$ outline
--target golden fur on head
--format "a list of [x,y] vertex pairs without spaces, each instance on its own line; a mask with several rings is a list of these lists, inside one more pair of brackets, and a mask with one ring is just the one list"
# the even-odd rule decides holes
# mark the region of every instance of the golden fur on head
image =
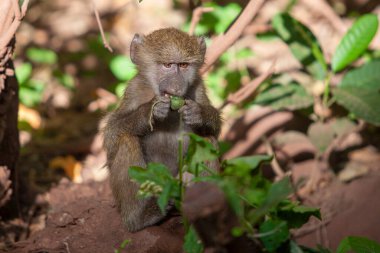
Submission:
[[205,51],[206,48],[203,39],[195,36],[191,36],[177,29],[173,28],[164,28],[153,32],[148,35],[144,36],[143,42],[141,46],[138,50],[139,54],[143,54],[148,53],[149,55],[154,57],[154,61],[160,63],[175,63],[186,62],[190,63],[203,64]]

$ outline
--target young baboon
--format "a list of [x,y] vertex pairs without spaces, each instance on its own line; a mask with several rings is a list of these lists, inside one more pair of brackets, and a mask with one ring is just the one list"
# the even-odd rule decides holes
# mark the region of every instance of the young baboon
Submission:
[[[137,34],[133,38],[130,49],[131,60],[136,65],[138,72],[135,78],[131,80],[118,107],[106,117],[106,124],[103,130],[104,138],[104,147],[107,153],[107,163],[110,173],[110,184],[117,206],[121,213],[122,218],[129,231],[136,231],[161,221],[164,217],[156,203],[156,198],[140,199],[135,196],[139,186],[128,178],[128,167],[133,166],[145,167],[149,162],[156,162],[165,164],[171,171],[174,176],[178,174],[178,138],[181,133],[180,124],[180,113],[182,114],[183,130],[187,132],[192,132],[210,139],[215,145],[220,129],[220,116],[218,112],[210,103],[205,91],[203,82],[199,74],[199,70],[204,61],[206,47],[204,39],[194,36],[190,36],[183,32],[173,28],[167,28],[155,31],[148,35],[144,36]],[[170,96],[177,96],[185,99],[185,103],[178,111],[170,109]],[[185,153],[187,148],[187,140],[184,144]]]

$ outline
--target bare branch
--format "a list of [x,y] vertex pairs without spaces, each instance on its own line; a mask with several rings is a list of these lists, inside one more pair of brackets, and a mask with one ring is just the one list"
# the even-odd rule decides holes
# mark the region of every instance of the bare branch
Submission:
[[230,28],[226,33],[216,38],[211,45],[208,50],[206,55],[206,59],[205,63],[201,69],[199,73],[203,74],[208,71],[211,66],[212,66],[222,53],[226,51],[240,36],[243,32],[246,26],[250,23],[253,18],[258,12],[262,6],[265,0],[251,0],[244,9],[241,14],[236,21]]
[[252,96],[252,95],[257,89],[263,81],[264,81],[274,73],[274,70],[275,62],[273,62],[269,69],[265,72],[249,83],[240,88],[239,90],[234,93],[229,95],[227,99],[219,109],[220,110],[230,103],[235,104],[239,104],[241,103],[248,98]]
[[109,44],[105,37],[104,31],[101,23],[98,11],[96,8],[96,6],[94,0],[90,1],[92,2],[93,9],[96,19],[101,35],[104,47],[110,51],[112,54],[113,50]]
[[302,3],[304,4],[326,18],[331,24],[340,34],[344,34],[347,31],[348,27],[325,0],[317,0],[311,1],[307,0],[303,0]]
[[29,0],[24,0],[24,1],[21,7],[21,11],[22,19],[25,15],[28,7],[29,1]]
[[18,0],[12,0],[12,4],[14,12],[15,17],[17,20],[21,20],[22,17],[21,16],[20,8],[19,5]]
[[[26,12],[29,1],[25,0],[21,9],[22,9],[20,14],[20,8],[17,0],[12,0],[13,13],[11,15],[10,12],[11,12],[9,8],[5,17],[4,23],[4,26],[0,27],[1,33],[2,31],[3,36],[0,37],[0,49],[4,48],[10,42],[14,35],[17,29],[21,23],[21,20],[24,16]],[[4,17],[1,17],[1,19],[4,19]]]
[[204,13],[211,12],[215,9],[211,7],[204,7],[200,6],[202,7],[198,7],[193,11],[192,18],[189,30],[189,35],[193,35],[195,31],[196,26],[199,22],[203,14]]
[[268,155],[273,156],[273,158],[271,162],[271,165],[275,174],[276,174],[276,180],[280,180],[281,179],[285,176],[285,172],[282,169],[275,155],[275,153],[272,146],[266,137],[265,136],[261,138],[263,142],[264,143],[267,150]]

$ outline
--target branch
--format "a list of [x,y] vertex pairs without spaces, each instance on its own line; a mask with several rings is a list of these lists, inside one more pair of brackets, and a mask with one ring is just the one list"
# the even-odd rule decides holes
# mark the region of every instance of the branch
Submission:
[[193,35],[195,31],[196,26],[199,22],[204,12],[205,13],[210,12],[214,10],[214,8],[210,7],[204,7],[200,6],[193,10],[192,18],[189,30],[189,35]]
[[[18,4],[18,1],[13,0],[12,3],[13,10],[15,15],[11,15],[13,21],[10,25],[9,28],[5,27],[3,27],[2,31],[4,32],[2,36],[0,38],[0,49],[1,49],[8,45],[9,41],[10,42],[14,35],[21,22],[21,20],[25,15],[29,1],[30,0],[24,0],[21,10],[21,14],[20,12],[20,8]],[[8,12],[9,14],[10,9],[9,8]],[[8,15],[6,16],[9,17]]]
[[274,61],[268,70],[249,83],[240,88],[239,90],[232,94],[228,95],[227,100],[220,106],[219,110],[221,110],[227,105],[230,103],[235,104],[239,104],[246,100],[246,99],[251,97],[251,95],[255,92],[262,82],[263,82],[274,73],[274,71],[275,61]]
[[241,14],[236,21],[230,28],[226,33],[216,38],[211,45],[208,51],[207,51],[205,64],[203,66],[200,71],[201,74],[203,74],[209,70],[209,69],[221,55],[224,52],[238,39],[243,32],[246,26],[250,23],[253,18],[258,12],[261,7],[266,0],[251,0],[244,9]]
[[104,47],[110,51],[112,54],[113,50],[109,44],[105,37],[104,32],[100,19],[98,11],[96,8],[96,6],[94,0],[90,1],[92,2],[93,9],[96,19],[101,35]]
[[331,7],[325,0],[316,0],[312,1],[306,0],[302,0],[303,4],[307,5],[307,6],[326,18],[330,23],[340,34],[344,34],[347,30],[347,26]]

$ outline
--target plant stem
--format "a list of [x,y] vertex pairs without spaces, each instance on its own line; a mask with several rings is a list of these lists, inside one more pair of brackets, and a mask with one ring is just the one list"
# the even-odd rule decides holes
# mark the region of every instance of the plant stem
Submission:
[[324,108],[328,108],[329,107],[328,102],[330,91],[330,82],[332,75],[332,73],[330,72],[328,72],[326,77],[325,80],[324,90],[323,99],[323,106]]
[[189,229],[189,225],[187,219],[184,217],[182,204],[184,199],[185,187],[183,180],[183,176],[184,172],[183,170],[184,166],[183,157],[183,141],[184,135],[182,118],[182,114],[180,114],[180,119],[179,117],[180,125],[180,136],[178,142],[178,164],[179,172],[180,200],[180,210],[182,217],[186,233]]

